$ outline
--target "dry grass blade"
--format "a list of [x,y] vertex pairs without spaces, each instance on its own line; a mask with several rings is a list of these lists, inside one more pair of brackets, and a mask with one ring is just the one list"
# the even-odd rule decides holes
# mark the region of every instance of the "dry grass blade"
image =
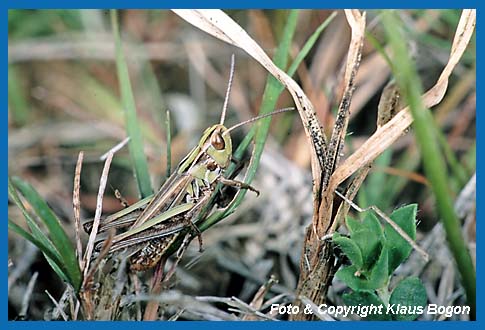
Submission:
[[[84,310],[85,318],[89,320],[94,318],[95,307],[91,290],[91,286],[92,278],[103,256],[101,254],[96,261],[95,265],[90,269],[90,264],[93,252],[101,218],[104,193],[106,186],[110,167],[117,145],[109,151],[105,162],[100,180],[97,198],[94,221],[86,248],[83,261],[85,265],[83,275],[84,273],[81,296],[81,300]],[[107,254],[112,241],[112,234],[103,245],[103,249],[102,253]]]
[[100,157],[100,160],[105,161],[108,156],[110,152],[115,153],[121,149],[130,141],[130,137],[127,137],[119,143],[107,152]]
[[107,238],[103,241],[103,244],[99,253],[93,265],[85,277],[84,284],[84,289],[91,289],[92,278],[93,278],[95,273],[104,257],[106,257],[112,244],[114,235],[115,235],[115,231],[116,230],[113,229],[109,230]]
[[232,311],[237,312],[245,316],[249,316],[249,317],[254,319],[255,320],[259,320],[258,318],[262,319],[263,320],[277,320],[272,317],[262,313],[258,309],[253,307],[254,306],[249,305],[240,299],[236,297],[232,297],[231,299],[232,303],[228,305],[234,306],[234,308],[228,308],[229,311]]
[[12,286],[18,279],[22,277],[29,268],[34,263],[38,253],[38,249],[32,244],[26,244],[24,248],[25,253],[24,253],[23,257],[14,263],[9,259],[9,268],[14,267],[13,269],[9,269],[8,284],[8,290],[10,290]]
[[[194,68],[201,76],[206,77],[205,80],[208,86],[216,93],[222,97],[224,97],[224,90],[227,83],[227,78],[222,76],[215,68],[208,57],[210,49],[201,42],[186,42],[185,44],[186,52],[188,59]],[[251,114],[250,109],[251,108],[247,98],[245,96],[241,85],[238,81],[237,75],[234,79],[231,96],[228,103],[234,108],[237,109],[243,113],[249,118]]]
[[54,304],[62,317],[64,321],[68,321],[68,318],[64,311],[62,307],[53,297],[46,289],[45,292],[48,296],[49,298]]
[[304,126],[305,132],[309,141],[311,141],[312,155],[312,172],[317,186],[320,182],[321,170],[323,164],[326,147],[326,140],[321,129],[312,104],[309,99],[298,84],[282,70],[275,65],[259,45],[235,22],[221,10],[172,10],[178,15],[189,23],[210,34],[228,43],[238,47],[245,51],[257,61],[288,89],[297,107]]
[[25,291],[24,298],[23,296],[21,311],[20,311],[18,316],[26,318],[28,309],[32,295],[33,290],[38,277],[38,272],[35,272],[29,281],[29,282]]
[[[158,295],[154,296],[143,294],[135,296],[124,296],[121,300],[121,307],[139,301],[145,301],[156,300],[162,304],[175,308],[184,310],[184,315],[193,317],[196,320],[220,320],[233,321],[237,320],[235,316],[209,304],[210,300],[204,298],[206,297],[193,297],[189,295],[185,295],[177,291],[169,290],[170,291],[165,291]],[[231,299],[229,298],[221,298],[217,297],[217,299]]]
[[200,297],[195,298],[199,301],[218,303],[223,303],[229,306],[228,311],[236,312],[248,316],[253,317],[253,319],[258,320],[262,319],[265,320],[271,320],[275,321],[278,320],[269,315],[263,314],[252,306],[248,304],[236,297],[219,297],[206,296]]
[[[259,311],[263,305],[264,302],[264,298],[270,289],[273,284],[277,283],[276,277],[273,274],[268,281],[258,289],[251,302],[249,305],[252,308]],[[254,315],[246,314],[248,315],[243,316],[242,320],[258,320],[258,318]]]
[[328,147],[326,158],[323,178],[322,189],[327,187],[329,179],[338,163],[345,139],[348,123],[350,116],[350,105],[355,86],[355,79],[360,63],[365,33],[365,27],[366,23],[365,19],[366,15],[361,13],[357,10],[345,10],[345,14],[347,18],[348,22],[351,27],[351,39],[347,59],[344,80],[345,89],[339,106],[339,110],[336,118],[333,132]]
[[78,306],[73,303],[74,299],[72,298],[76,295],[75,294],[71,288],[68,287],[67,286],[62,295],[57,302],[57,305],[53,310],[49,318],[53,320],[57,320],[61,317],[61,313],[63,313],[65,309],[67,304],[69,305],[69,309],[71,310],[71,314],[72,316],[71,320],[77,320],[77,315],[73,314],[72,314],[73,310]]
[[458,215],[463,218],[469,213],[475,209],[476,205],[476,172],[469,180],[468,182],[459,194],[456,200],[455,209]]
[[112,151],[108,153],[108,156],[105,162],[100,181],[98,193],[94,220],[92,229],[89,238],[84,257],[85,268],[84,269],[84,277],[88,274],[90,262],[94,248],[96,237],[98,230],[100,222],[102,210],[102,204],[104,192],[106,187],[109,170],[114,154]]
[[73,206],[75,225],[75,230],[76,250],[78,258],[79,265],[81,272],[84,270],[84,264],[82,254],[82,245],[80,237],[81,226],[80,213],[80,179],[83,159],[84,155],[84,151],[81,151],[78,156],[77,164],[76,164],[74,181],[73,198]]
[[[356,151],[343,162],[335,171],[330,180],[329,186],[334,188],[363,166],[372,161],[391,145],[394,141],[398,139],[402,134],[411,124],[413,120],[408,106],[401,111],[391,120],[388,123],[377,129],[375,133]],[[422,100],[425,107],[429,108],[439,103],[443,98],[448,86],[448,80],[454,68],[463,54],[473,34],[476,22],[476,10],[464,10],[461,16],[455,35],[448,62],[435,85],[423,95]]]

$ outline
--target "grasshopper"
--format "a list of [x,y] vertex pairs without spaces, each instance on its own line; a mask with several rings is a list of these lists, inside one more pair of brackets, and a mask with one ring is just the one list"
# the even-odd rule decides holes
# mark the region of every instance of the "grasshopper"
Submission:
[[[232,160],[232,141],[229,133],[234,129],[243,125],[277,113],[293,110],[293,108],[286,108],[264,115],[256,117],[228,128],[224,127],[224,122],[234,71],[234,56],[232,56],[229,81],[221,116],[220,123],[206,129],[199,142],[178,165],[173,173],[166,181],[155,195],[146,198],[102,220],[100,224],[98,233],[107,231],[113,228],[127,230],[114,236],[108,253],[113,253],[127,248],[131,250],[130,268],[135,271],[143,271],[156,266],[162,257],[181,234],[185,228],[190,227],[199,239],[199,245],[202,251],[202,241],[200,232],[194,223],[200,213],[208,203],[218,184],[251,190],[259,194],[257,190],[243,182],[223,177],[224,172]],[[92,222],[88,222],[83,226],[88,233],[91,229]],[[98,250],[102,242],[97,245]]]

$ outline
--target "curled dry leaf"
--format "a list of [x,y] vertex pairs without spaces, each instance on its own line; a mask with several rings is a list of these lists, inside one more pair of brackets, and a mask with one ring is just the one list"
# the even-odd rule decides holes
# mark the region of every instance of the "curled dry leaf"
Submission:
[[[357,150],[342,163],[335,171],[329,183],[329,187],[336,187],[350,176],[365,164],[372,161],[391,145],[394,141],[398,139],[407,128],[409,127],[413,120],[408,106],[401,111],[391,120],[388,123],[377,129],[375,133]],[[448,62],[441,74],[436,84],[422,96],[423,105],[429,108],[439,103],[443,98],[447,89],[448,84],[448,80],[454,68],[463,54],[473,34],[476,22],[476,10],[464,10],[461,16],[454,38]]]

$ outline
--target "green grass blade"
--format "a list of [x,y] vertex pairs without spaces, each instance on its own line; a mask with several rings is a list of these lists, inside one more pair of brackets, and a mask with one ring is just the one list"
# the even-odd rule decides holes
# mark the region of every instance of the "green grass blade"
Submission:
[[399,72],[394,72],[397,81],[409,105],[414,121],[413,125],[417,142],[422,154],[425,172],[435,196],[438,210],[446,230],[448,242],[460,272],[462,284],[465,289],[468,303],[472,310],[471,318],[475,319],[476,289],[476,274],[470,254],[463,238],[460,222],[454,210],[452,198],[449,193],[448,180],[444,157],[440,152],[439,145],[433,118],[429,109],[424,108],[421,98],[422,89],[420,80],[417,74],[416,69],[409,55],[401,30],[403,26],[397,14],[386,11],[382,16],[383,26],[395,57],[394,68],[399,68]]
[[115,39],[116,51],[116,64],[123,106],[124,110],[127,133],[130,138],[129,147],[130,156],[133,162],[135,176],[140,194],[142,198],[146,197],[153,194],[150,179],[147,162],[144,152],[142,137],[137,117],[135,103],[129,76],[127,64],[123,53],[116,10],[110,10],[113,34]]
[[365,33],[365,37],[376,50],[384,59],[390,68],[392,68],[393,64],[386,51],[384,47],[375,36],[371,33],[367,31]]
[[18,189],[32,207],[35,212],[44,223],[49,231],[51,241],[57,251],[59,252],[63,265],[66,269],[72,284],[76,290],[80,288],[82,278],[81,273],[74,248],[72,243],[62,227],[59,220],[39,194],[35,191],[31,185],[18,178],[13,177],[12,180],[13,185]]
[[[33,236],[34,240],[29,239],[35,246],[43,245],[41,250],[49,264],[53,269],[61,278],[61,279],[74,286],[73,282],[70,278],[68,272],[63,268],[63,263],[60,262],[61,256],[53,244],[39,227],[20,199],[9,177],[8,186],[9,196],[19,208],[23,214],[26,220],[26,222],[32,233],[27,235]],[[15,229],[15,223],[12,228]],[[23,236],[22,233],[18,233]]]
[[460,190],[465,186],[469,179],[468,175],[465,168],[460,163],[448,142],[443,132],[439,132],[434,120],[435,129],[437,133],[437,137],[440,145],[443,151],[445,158],[449,165],[450,169],[453,174],[452,177],[458,186],[456,191]]
[[[287,71],[288,76],[293,76],[296,72],[299,66],[306,57],[315,44],[321,34],[334,18],[338,12],[334,12],[321,24],[309,38],[304,45]],[[241,157],[249,145],[255,133],[255,129],[252,129],[238,147],[234,154],[236,158]],[[284,89],[284,86],[277,82],[278,86],[277,94],[275,92],[275,98],[277,99]],[[275,56],[275,64],[276,62],[276,54]]]
[[[301,63],[306,57],[315,44],[321,34],[326,28],[330,24],[337,14],[337,12],[333,12],[312,34],[308,39],[298,54],[289,68],[287,72],[288,76],[293,76]],[[280,90],[283,91],[284,87]]]
[[[255,143],[253,153],[252,162],[247,171],[246,178],[246,182],[249,183],[254,179],[268,134],[271,120],[271,116],[257,122],[252,129],[255,131],[254,142]],[[287,22],[282,35],[282,39],[276,51],[273,61],[279,68],[285,68],[287,64],[289,50],[296,26],[298,15],[298,10],[291,10],[288,16]],[[260,111],[260,115],[271,112],[275,107],[279,96],[284,87],[273,76],[269,76],[266,85],[263,97]],[[238,195],[234,204],[228,208],[226,215],[230,214],[242,201],[247,190],[242,190]],[[236,154],[236,157],[241,156]]]
[[38,240],[42,242],[42,244],[49,248],[54,255],[59,259],[62,259],[59,253],[53,244],[39,227],[36,222],[32,217],[30,213],[29,213],[20,199],[16,190],[10,178],[8,180],[8,189],[9,195],[13,202],[17,205],[23,214],[26,220],[27,224],[31,231],[33,236]]
[[[315,44],[321,34],[334,18],[338,12],[334,12],[321,24],[309,38],[304,45],[287,71],[288,76],[293,76],[296,72],[299,66],[306,57]],[[238,147],[234,154],[236,158],[241,157],[249,145],[253,137],[254,137],[255,129],[252,129],[246,136],[245,138]],[[278,92],[275,98],[277,99],[284,89],[284,86],[277,82],[279,87],[278,88]]]
[[46,245],[42,242],[19,226],[10,219],[8,219],[8,228],[33,244],[43,253],[47,260],[50,265],[63,281],[73,284],[69,277],[67,270],[63,266],[63,264],[58,257],[50,247]]

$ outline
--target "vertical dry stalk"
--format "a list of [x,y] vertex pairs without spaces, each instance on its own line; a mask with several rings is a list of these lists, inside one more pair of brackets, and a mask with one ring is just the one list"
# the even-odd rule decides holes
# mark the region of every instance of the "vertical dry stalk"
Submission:
[[109,170],[114,154],[112,149],[108,154],[105,162],[100,181],[97,199],[94,222],[93,223],[93,227],[91,231],[85,253],[83,262],[85,266],[83,272],[83,279],[82,288],[80,294],[85,316],[86,319],[91,320],[94,318],[94,306],[91,288],[92,276],[95,272],[90,270],[90,263],[93,251],[101,217],[103,196],[106,187]]
[[[333,253],[329,242],[321,239],[329,234],[329,229],[334,228],[332,224],[336,220],[333,215],[334,193],[335,187],[329,188],[329,181],[338,164],[345,139],[350,113],[350,104],[354,89],[354,82],[360,62],[365,30],[365,13],[361,14],[358,10],[345,10],[345,15],[351,28],[352,34],[348,54],[344,79],[345,89],[339,107],[332,134],[325,157],[322,178],[320,183],[317,197],[314,203],[314,209],[312,225],[307,228],[300,264],[300,274],[297,289],[297,297],[295,304],[300,305],[300,311],[304,310],[304,305],[300,297],[304,296],[319,305],[325,301],[326,294],[331,281],[335,266]],[[313,319],[313,315],[307,315],[302,312],[292,317],[296,320]]]

